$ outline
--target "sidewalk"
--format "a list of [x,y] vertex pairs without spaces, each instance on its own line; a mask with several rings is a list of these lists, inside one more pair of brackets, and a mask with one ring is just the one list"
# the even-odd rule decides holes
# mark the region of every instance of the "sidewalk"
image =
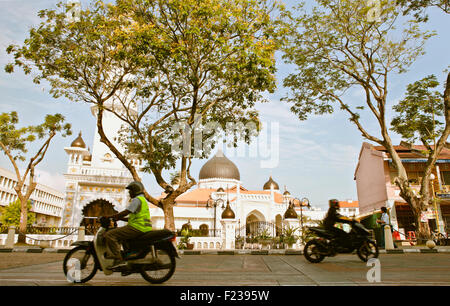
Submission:
[[[178,250],[179,255],[242,255],[246,254],[251,255],[303,255],[303,250],[287,249],[236,249],[234,250]],[[378,250],[380,254],[394,254],[417,253],[450,253],[450,246],[436,246],[435,248],[431,249],[425,246],[402,246],[398,248],[386,250],[382,249]],[[37,253],[68,253],[72,248],[42,248],[38,246],[23,247],[25,246],[10,248],[5,248],[0,245],[0,252],[14,252]]]

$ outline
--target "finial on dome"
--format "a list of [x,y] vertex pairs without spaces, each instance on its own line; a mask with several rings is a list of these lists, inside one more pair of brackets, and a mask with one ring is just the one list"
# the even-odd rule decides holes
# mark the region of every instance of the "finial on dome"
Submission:
[[82,134],[80,130],[78,137],[71,143],[71,147],[73,147],[86,148],[86,144],[84,142],[82,138]]
[[223,151],[221,147],[219,147],[217,152],[215,156],[220,157],[224,157],[224,155]]

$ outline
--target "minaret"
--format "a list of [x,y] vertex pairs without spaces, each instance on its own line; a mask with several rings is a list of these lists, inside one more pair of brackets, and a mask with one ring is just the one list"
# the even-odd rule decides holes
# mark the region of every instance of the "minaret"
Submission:
[[291,199],[291,195],[289,191],[287,189],[286,184],[284,187],[285,191],[283,193],[283,204],[289,204],[289,200]]
[[71,143],[70,147],[65,147],[64,149],[69,156],[67,167],[67,173],[75,174],[80,173],[83,163],[83,159],[87,156],[89,156],[89,152],[83,139],[81,131],[80,130],[78,137]]
[[85,157],[89,156],[89,152],[83,139],[81,131],[78,136],[71,144],[70,147],[65,147],[64,149],[69,156],[67,167],[67,172],[65,175],[65,206],[61,220],[60,226],[73,226],[72,221],[73,211],[78,194],[77,181],[73,179],[73,175],[79,175],[83,174],[83,161]]
[[[125,169],[124,165],[116,157],[110,150],[107,145],[101,142],[99,133],[98,132],[98,127],[96,127],[92,151],[92,157],[91,166],[96,168],[119,169]],[[117,117],[114,113],[105,110],[103,113],[102,123],[103,129],[107,137],[119,151],[124,152],[125,150],[118,140],[119,133],[123,125],[122,120]],[[97,116],[98,106],[91,106],[91,112],[95,117]],[[113,108],[115,107],[111,104],[106,107],[111,108],[118,112],[120,109],[119,107]]]

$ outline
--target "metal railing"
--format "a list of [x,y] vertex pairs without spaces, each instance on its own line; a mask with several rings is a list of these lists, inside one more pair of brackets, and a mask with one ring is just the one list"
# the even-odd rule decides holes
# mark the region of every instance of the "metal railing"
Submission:
[[[28,226],[27,225],[26,234],[32,234],[53,235],[66,235],[73,232],[78,230],[78,227],[44,227]],[[19,229],[17,226],[16,228],[16,232],[18,235],[19,231]]]
[[[221,229],[193,229],[189,230],[189,234],[193,237],[220,237],[221,233]],[[182,231],[183,230],[180,229],[176,230],[177,234],[177,236],[184,236],[182,235]]]
[[[78,230],[78,227],[47,227],[27,226],[26,230],[26,234],[57,235],[66,235],[73,232]],[[8,231],[10,226],[6,225],[2,225],[1,227],[0,225],[0,234],[8,234]],[[20,230],[18,226],[16,226],[15,229],[15,233],[18,234]]]

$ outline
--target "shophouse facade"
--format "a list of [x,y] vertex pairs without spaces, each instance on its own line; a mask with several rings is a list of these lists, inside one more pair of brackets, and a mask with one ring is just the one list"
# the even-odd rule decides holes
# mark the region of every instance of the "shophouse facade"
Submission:
[[[375,146],[363,142],[354,176],[356,182],[360,215],[369,215],[378,212],[382,206],[388,207],[391,223],[395,229],[404,234],[411,231],[415,231],[415,221],[411,210],[405,200],[399,196],[400,190],[394,183],[396,172],[389,154],[383,146]],[[422,217],[422,222],[428,222],[431,230],[448,231],[450,224],[450,150],[444,147],[432,171],[433,176],[430,194],[433,201],[428,210]],[[407,172],[408,179],[413,189],[419,190],[426,160],[420,152],[425,147],[416,145],[411,148],[400,145],[395,147]]]

